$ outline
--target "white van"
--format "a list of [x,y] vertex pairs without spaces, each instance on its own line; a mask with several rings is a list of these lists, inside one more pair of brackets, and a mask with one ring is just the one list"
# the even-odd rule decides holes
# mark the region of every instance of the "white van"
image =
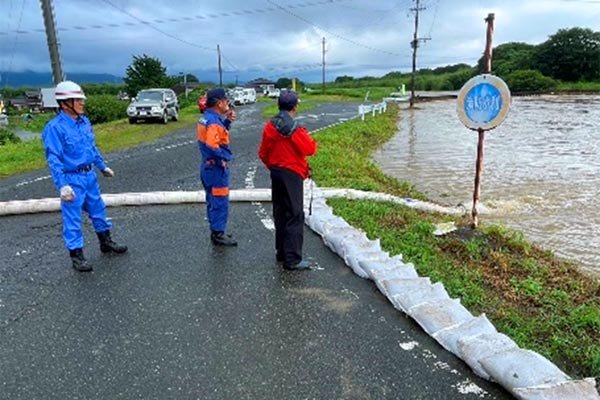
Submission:
[[232,100],[234,105],[239,105],[246,104],[246,97],[244,91],[244,89],[240,87],[236,87],[231,90],[231,94]]
[[244,95],[244,96],[246,103],[255,103],[257,99],[256,92],[254,88],[245,88],[247,89],[243,89]]

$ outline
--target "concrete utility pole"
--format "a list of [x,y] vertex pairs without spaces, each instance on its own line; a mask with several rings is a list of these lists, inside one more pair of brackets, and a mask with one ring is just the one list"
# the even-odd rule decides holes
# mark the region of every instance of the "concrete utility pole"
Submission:
[[180,71],[180,75],[184,76],[183,77],[183,81],[185,97],[187,100],[188,95],[187,78],[187,73],[181,72]]
[[47,42],[49,50],[50,56],[53,79],[55,85],[64,80],[64,75],[62,69],[58,45],[57,33],[56,33],[53,9],[51,2],[51,0],[40,0],[44,21],[47,38]]
[[323,37],[322,42],[322,89],[323,95],[325,92],[325,57],[326,51],[325,47],[326,41],[325,37]]
[[413,48],[412,65],[411,90],[411,94],[409,102],[411,109],[413,106],[415,97],[415,93],[416,65],[417,50],[419,41],[429,40],[429,38],[418,38],[419,11],[426,9],[420,6],[420,0],[416,0],[416,7],[411,9],[411,11],[415,11],[415,25],[413,39],[411,43],[411,47]]
[[222,69],[221,58],[220,45],[217,45],[218,58],[218,62],[219,80],[219,86],[221,86],[223,85],[222,80]]

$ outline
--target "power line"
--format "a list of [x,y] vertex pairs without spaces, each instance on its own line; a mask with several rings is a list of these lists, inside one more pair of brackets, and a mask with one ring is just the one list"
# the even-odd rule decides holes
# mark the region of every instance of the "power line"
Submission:
[[[12,49],[10,53],[9,61],[8,66],[8,72],[12,72],[12,65],[16,48],[18,41],[18,35],[15,35],[15,39],[14,40]],[[19,29],[21,24],[24,12],[26,1],[27,0],[23,0],[17,24],[17,30]],[[4,83],[4,87],[6,88],[8,84],[8,78],[6,78]],[[12,2],[11,5],[12,7]]]
[[[146,20],[139,18],[129,13],[124,9],[107,0],[101,0],[119,11],[135,19],[137,23],[127,22],[129,23],[117,23],[97,24],[81,26],[62,27],[57,31],[76,31],[97,30],[136,26],[140,25],[145,26],[151,26],[151,24],[164,24],[186,22],[192,22],[196,20],[207,20],[228,17],[233,17],[256,14],[263,14],[278,11],[276,7],[240,10],[231,12],[223,12],[218,14],[198,15],[187,16],[172,18]],[[306,2],[288,6],[290,8],[305,8],[322,5],[326,5],[349,0],[320,0],[318,1]],[[0,31],[0,35],[7,35],[11,33],[21,34],[44,33],[44,29],[39,28],[24,30],[18,28],[15,30]]]
[[284,12],[291,15],[300,20],[313,27],[322,31],[330,34],[330,35],[347,42],[359,47],[362,47],[374,51],[384,53],[390,55],[396,56],[400,56],[400,54],[391,52],[384,50],[375,48],[345,37],[334,32],[324,29],[321,27],[316,25],[310,21],[297,14],[292,12],[286,8],[277,4],[270,0],[266,0],[271,4],[278,8]]
[[433,29],[434,25],[436,21],[440,0],[437,0],[436,3],[433,19],[428,33],[428,37],[431,37],[431,33]]
[[134,19],[148,27],[164,35],[187,45],[212,52],[215,49],[189,42],[169,33],[162,30],[152,25],[148,22],[141,19],[132,14],[120,7],[119,7],[109,0],[101,0],[105,3],[111,6],[129,17]]

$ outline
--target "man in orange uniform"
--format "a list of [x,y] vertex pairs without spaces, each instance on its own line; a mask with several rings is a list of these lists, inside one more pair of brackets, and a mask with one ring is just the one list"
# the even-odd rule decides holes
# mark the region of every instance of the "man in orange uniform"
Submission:
[[231,109],[224,88],[215,88],[208,91],[206,97],[206,104],[207,108],[197,125],[197,136],[199,148],[201,155],[200,176],[206,194],[207,216],[211,231],[211,240],[215,245],[230,246],[236,246],[237,242],[230,237],[226,232],[229,208],[229,185],[230,175],[229,164],[233,157],[230,147],[229,127],[236,117],[235,112]]
[[296,93],[292,91],[282,91],[278,99],[279,113],[265,124],[258,154],[260,159],[270,171],[272,187],[272,198],[273,214],[276,231],[276,258],[278,262],[282,262],[285,269],[292,270],[310,269],[311,264],[302,259],[304,214],[303,199],[303,181],[309,176],[309,167],[305,157],[315,155],[317,148],[317,144],[310,136],[307,130],[294,120],[298,111],[298,98]]

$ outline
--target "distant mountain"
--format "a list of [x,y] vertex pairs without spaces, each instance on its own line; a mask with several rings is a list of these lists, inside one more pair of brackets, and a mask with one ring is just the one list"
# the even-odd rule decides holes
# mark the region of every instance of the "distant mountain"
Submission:
[[[0,71],[0,87],[46,87],[53,86],[52,75],[50,72],[38,72],[30,71],[14,72]],[[72,80],[80,84],[91,83],[112,83],[119,84],[123,82],[122,78],[114,75],[108,74],[78,73],[67,73],[67,79]]]

